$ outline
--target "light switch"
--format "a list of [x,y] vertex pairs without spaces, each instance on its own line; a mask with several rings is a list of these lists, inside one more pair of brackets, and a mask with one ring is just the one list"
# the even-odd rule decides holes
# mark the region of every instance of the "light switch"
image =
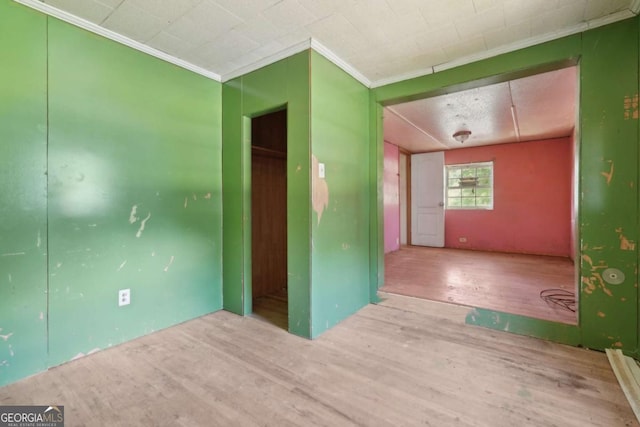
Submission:
[[318,167],[319,178],[325,178],[325,165],[324,163],[320,163],[319,162]]

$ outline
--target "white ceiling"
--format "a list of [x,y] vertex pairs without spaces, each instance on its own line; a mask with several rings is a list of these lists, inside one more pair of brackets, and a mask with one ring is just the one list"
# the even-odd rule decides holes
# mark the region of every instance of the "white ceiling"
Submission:
[[[510,81],[470,89],[391,106],[384,109],[384,139],[413,153],[445,150],[465,147],[566,137],[573,133],[576,117],[578,68],[574,66]],[[461,144],[453,138],[453,134],[461,130],[471,131],[470,138]]]
[[[213,78],[225,81],[312,46],[370,87],[434,72],[581,31],[636,15],[640,10],[640,0],[15,0]],[[576,68],[564,70],[430,98],[385,108],[384,139],[413,152],[436,151],[462,147],[451,137],[454,132],[465,129],[473,132],[463,147],[558,137],[570,135],[575,123]]]
[[639,0],[38,0],[15,0],[33,7],[46,4],[130,39],[142,45],[170,55],[184,65],[192,65],[221,77],[223,81],[256,67],[312,38],[329,51],[366,84],[373,86],[435,71],[446,67],[584,30],[591,27],[633,16],[640,8]]

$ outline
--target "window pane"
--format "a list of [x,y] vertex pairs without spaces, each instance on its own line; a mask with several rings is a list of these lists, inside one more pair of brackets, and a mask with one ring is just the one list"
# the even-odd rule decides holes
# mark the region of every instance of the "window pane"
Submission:
[[493,183],[493,162],[488,162],[452,165],[448,165],[446,170],[447,172],[446,180],[447,184],[447,208],[456,209],[492,209],[494,204]]
[[475,177],[476,175],[476,173],[475,168],[466,168],[462,170],[462,177]]
[[489,207],[491,204],[491,199],[487,197],[478,197],[477,200],[477,205],[480,206],[485,207]]
[[464,197],[473,197],[475,194],[474,188],[463,188],[461,191],[461,195]]
[[461,199],[457,198],[452,198],[448,199],[448,206],[453,207],[460,207],[461,205]]
[[478,170],[477,171],[477,175],[480,177],[490,177],[491,175],[491,168],[487,166],[476,169]]

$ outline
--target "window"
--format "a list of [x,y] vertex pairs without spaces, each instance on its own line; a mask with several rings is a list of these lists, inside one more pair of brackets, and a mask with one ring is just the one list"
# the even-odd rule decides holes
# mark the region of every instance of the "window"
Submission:
[[457,164],[446,166],[446,187],[447,202],[446,207],[449,209],[493,209],[493,162],[484,162],[482,163]]

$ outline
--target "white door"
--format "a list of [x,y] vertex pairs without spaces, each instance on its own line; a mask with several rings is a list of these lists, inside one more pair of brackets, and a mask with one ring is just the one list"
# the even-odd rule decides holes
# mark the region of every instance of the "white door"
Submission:
[[435,153],[415,154],[411,156],[411,244],[416,245],[438,247],[444,247],[444,151]]

